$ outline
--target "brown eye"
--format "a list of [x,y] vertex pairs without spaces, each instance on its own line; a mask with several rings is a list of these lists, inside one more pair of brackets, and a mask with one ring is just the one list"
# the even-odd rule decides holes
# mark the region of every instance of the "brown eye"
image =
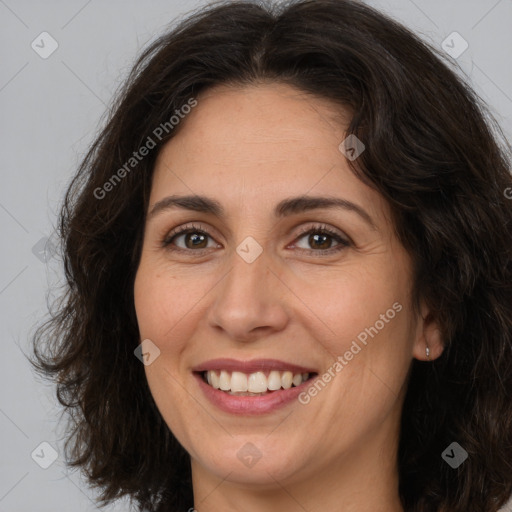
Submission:
[[[196,226],[190,225],[173,232],[166,236],[162,243],[163,246],[172,250],[184,251],[191,250],[200,250],[207,249],[208,239],[210,236],[208,233]],[[174,242],[182,237],[183,239],[184,247],[177,246],[176,248],[171,246],[176,244]]]
[[[297,240],[307,237],[306,243],[314,249],[306,249],[300,248],[300,251],[304,251],[310,253],[316,253],[325,254],[337,252],[347,247],[351,246],[351,242],[344,238],[338,233],[325,226],[317,226],[309,229],[301,234],[301,235]],[[332,244],[332,239],[339,243],[333,249]]]
[[[203,233],[192,231],[187,231],[179,236],[184,236],[184,240],[186,248],[190,249],[195,248],[206,248],[205,241],[208,235]],[[207,240],[206,243],[207,245]]]

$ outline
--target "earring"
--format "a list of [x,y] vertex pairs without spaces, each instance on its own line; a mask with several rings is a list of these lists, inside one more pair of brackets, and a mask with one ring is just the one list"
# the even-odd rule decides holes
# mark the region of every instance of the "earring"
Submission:
[[426,348],[426,354],[427,360],[430,360],[430,350],[428,346]]

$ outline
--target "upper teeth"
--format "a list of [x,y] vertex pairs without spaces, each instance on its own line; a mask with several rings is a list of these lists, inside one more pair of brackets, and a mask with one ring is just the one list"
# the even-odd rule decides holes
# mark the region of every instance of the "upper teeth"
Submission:
[[259,371],[248,375],[244,373],[235,371],[229,372],[224,370],[216,371],[211,370],[206,372],[207,382],[213,387],[224,391],[239,392],[251,392],[258,393],[265,392],[269,390],[274,391],[281,388],[288,389],[293,385],[298,386],[309,378],[309,373],[298,373],[294,374],[290,371],[270,371],[267,378],[264,372]]

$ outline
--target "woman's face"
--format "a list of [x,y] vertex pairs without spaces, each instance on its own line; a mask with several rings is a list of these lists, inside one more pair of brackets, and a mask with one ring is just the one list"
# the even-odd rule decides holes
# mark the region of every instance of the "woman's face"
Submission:
[[[149,339],[153,362],[144,366],[152,395],[167,425],[191,456],[193,472],[207,479],[261,484],[271,487],[347,473],[353,478],[393,465],[406,378],[413,356],[423,360],[430,327],[411,308],[411,259],[394,236],[387,202],[353,175],[339,146],[345,138],[343,112],[327,101],[311,97],[285,85],[272,84],[240,88],[217,87],[198,97],[197,106],[187,115],[177,135],[165,145],[156,162],[141,259],[135,282],[135,306],[142,340]],[[172,205],[166,197],[206,196],[217,208],[198,208],[205,203],[188,201]],[[282,387],[264,394],[239,396],[228,391],[248,385],[254,391]],[[339,206],[323,207],[317,197],[341,202]],[[430,337],[431,359],[440,354],[434,338]],[[208,368],[211,384],[223,386],[222,391],[203,381]],[[189,228],[191,233],[172,236],[177,230]]]

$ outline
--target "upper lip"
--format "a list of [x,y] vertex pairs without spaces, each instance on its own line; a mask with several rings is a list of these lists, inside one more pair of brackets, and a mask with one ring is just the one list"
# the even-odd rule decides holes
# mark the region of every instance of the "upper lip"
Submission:
[[211,370],[219,370],[236,371],[248,374],[254,373],[260,371],[270,370],[283,371],[291,371],[294,373],[315,373],[314,369],[276,359],[255,359],[243,361],[229,358],[220,358],[203,362],[191,369],[196,372],[201,372]]

